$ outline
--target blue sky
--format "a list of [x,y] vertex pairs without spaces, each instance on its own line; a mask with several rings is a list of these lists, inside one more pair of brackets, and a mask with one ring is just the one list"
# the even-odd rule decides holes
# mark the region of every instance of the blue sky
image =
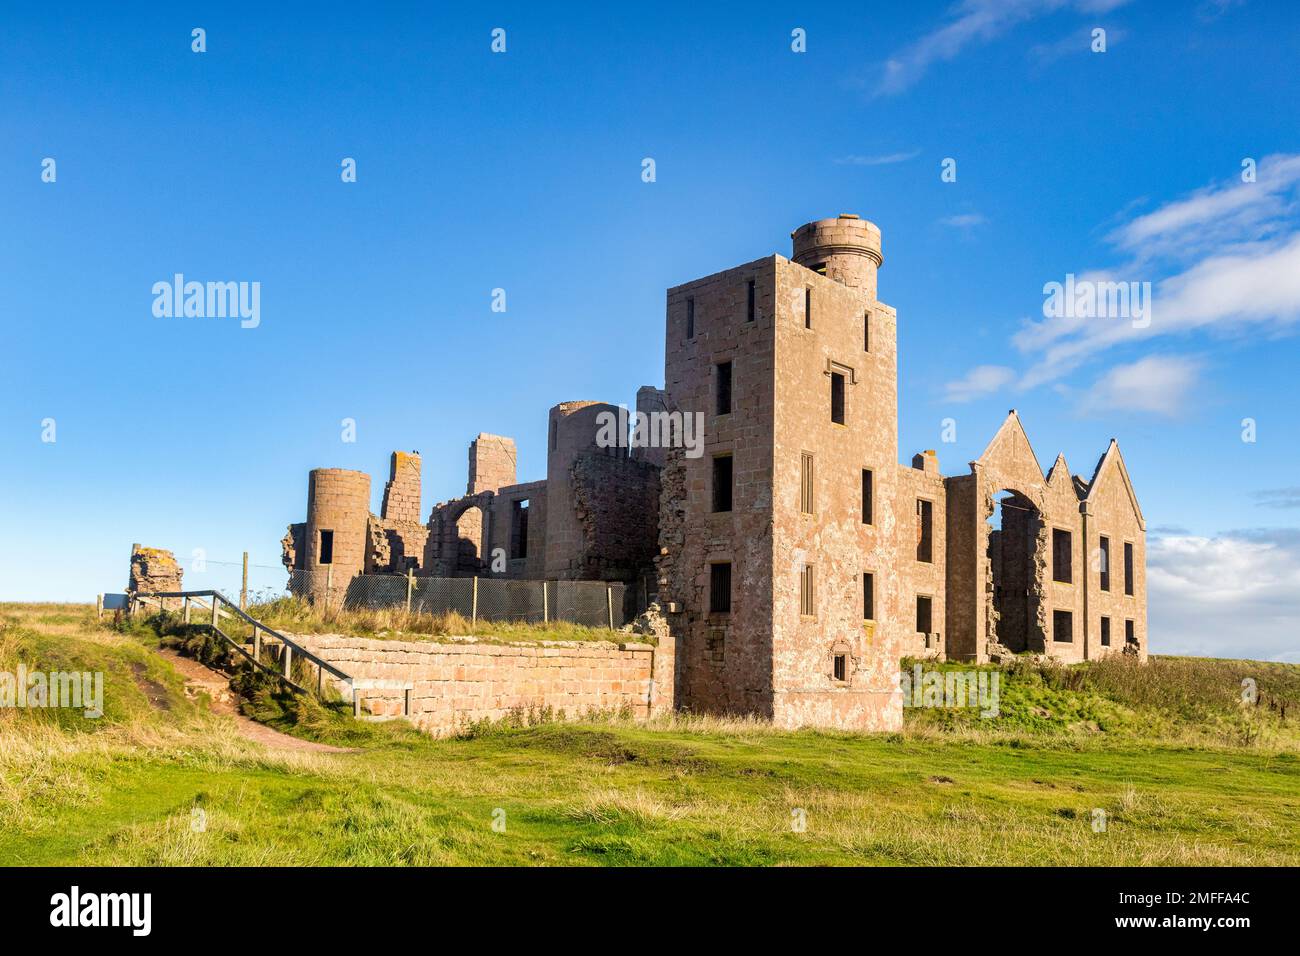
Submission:
[[[678,5],[544,12],[529,4],[462,12],[427,4],[356,5],[170,4],[160,9],[7,9],[0,42],[0,306],[5,336],[0,381],[0,599],[82,599],[123,586],[133,540],[233,563],[248,549],[259,581],[275,584],[283,526],[303,517],[307,469],[333,465],[371,472],[377,508],[389,450],[418,449],[424,457],[424,506],[464,493],[466,445],[479,430],[514,436],[523,480],[543,477],[546,408],[564,399],[631,402],[639,384],[662,385],[664,288],[789,247],[789,231],[808,220],[855,211],[883,229],[880,297],[899,311],[901,453],[937,447],[945,475],[963,473],[1014,405],[1046,468],[1060,450],[1086,478],[1112,435],[1119,439],[1149,522],[1152,650],[1300,659],[1300,427],[1296,423],[1297,321],[1300,317],[1300,12],[1290,3],[967,2],[852,6]],[[1073,324],[1043,320],[1043,285],[1071,274],[1153,283],[1152,325],[1137,331],[1112,318]],[[261,325],[247,330],[231,319],[155,318],[151,287],[179,272],[192,279],[261,282]],[[209,582],[230,587],[235,567],[210,563]],[[357,160],[357,183],[340,181],[342,158]],[[506,289],[507,312],[491,312],[491,289]],[[357,442],[341,442],[341,419],[356,419]],[[191,52],[192,28],[206,29],[207,52]],[[942,419],[956,419],[957,442],[941,442]],[[656,160],[656,182],[641,181],[642,158]],[[506,53],[489,50],[496,27],[506,29]],[[941,181],[943,159],[957,160],[956,182]],[[1091,52],[1094,28],[1106,30],[1106,52]],[[807,52],[791,51],[794,29],[806,30]],[[1242,419],[1256,420],[1256,442],[1242,441]],[[45,157],[56,160],[56,182],[41,181]],[[1256,182],[1241,181],[1245,158],[1257,163]]]

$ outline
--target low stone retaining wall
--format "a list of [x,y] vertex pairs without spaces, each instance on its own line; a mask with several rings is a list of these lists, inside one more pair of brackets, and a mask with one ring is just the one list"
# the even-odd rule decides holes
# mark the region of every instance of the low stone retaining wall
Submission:
[[[483,719],[498,720],[520,710],[551,708],[555,716],[573,719],[592,712],[629,711],[640,719],[670,707],[672,692],[672,655],[650,644],[591,642],[542,642],[523,644],[499,644],[460,639],[447,643],[384,640],[332,635],[292,636],[297,643],[355,678],[412,682],[410,719],[423,729],[438,735],[450,733],[470,722]],[[375,715],[401,715],[403,704],[401,690],[376,690],[363,692],[363,710]]]

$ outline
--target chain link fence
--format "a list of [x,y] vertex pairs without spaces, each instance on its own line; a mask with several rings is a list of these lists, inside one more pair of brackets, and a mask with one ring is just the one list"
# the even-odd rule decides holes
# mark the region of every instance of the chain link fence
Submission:
[[[620,627],[637,614],[641,588],[618,582],[553,580],[549,581],[490,578],[442,578],[371,574],[356,576],[345,584],[334,583],[332,591],[342,593],[342,605],[348,609],[407,608],[414,613],[438,615],[454,612],[470,619],[539,623],[565,621],[595,627]],[[287,593],[305,600],[310,598],[307,571],[290,571]]]

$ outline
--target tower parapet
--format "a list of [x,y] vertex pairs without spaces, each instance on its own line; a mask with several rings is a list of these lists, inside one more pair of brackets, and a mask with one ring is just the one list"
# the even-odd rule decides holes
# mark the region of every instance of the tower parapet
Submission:
[[861,289],[876,299],[878,269],[883,264],[881,233],[876,225],[853,214],[842,214],[836,218],[816,220],[800,227],[791,234],[793,242],[793,261],[849,287]]

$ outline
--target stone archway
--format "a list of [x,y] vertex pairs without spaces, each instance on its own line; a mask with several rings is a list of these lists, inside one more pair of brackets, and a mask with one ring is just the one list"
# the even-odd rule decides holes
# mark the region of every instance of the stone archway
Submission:
[[1012,653],[1042,652],[1045,646],[1044,605],[1043,601],[1048,529],[1040,510],[1026,494],[1012,489],[1003,489],[993,494],[986,505],[986,566],[985,637],[989,649],[1001,648]]

